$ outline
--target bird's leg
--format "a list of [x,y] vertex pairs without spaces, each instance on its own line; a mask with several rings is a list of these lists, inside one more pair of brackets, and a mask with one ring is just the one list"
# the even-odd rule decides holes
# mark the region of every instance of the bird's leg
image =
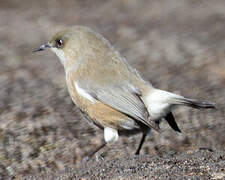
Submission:
[[146,137],[147,133],[143,133],[139,146],[136,152],[135,151],[135,155],[138,155],[139,154],[141,149]]
[[[98,151],[104,147],[107,143],[105,142],[106,141],[102,142],[100,146],[99,146],[95,149],[93,150],[95,151],[88,152],[87,155],[85,155],[82,159],[82,164],[86,164]],[[99,162],[99,160],[103,161],[104,160],[103,157],[99,156],[101,155],[96,155],[95,157],[97,162]]]
[[101,149],[106,145],[106,144],[105,140],[103,143],[100,143],[102,144],[95,149],[93,149],[95,150],[89,153],[88,154],[87,156],[91,158],[91,157]]

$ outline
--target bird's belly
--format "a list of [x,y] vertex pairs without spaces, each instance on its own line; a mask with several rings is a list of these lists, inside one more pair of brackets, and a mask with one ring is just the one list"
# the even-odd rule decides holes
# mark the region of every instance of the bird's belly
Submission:
[[[109,106],[104,104],[100,102],[97,102],[97,103],[89,105],[84,111],[93,122],[99,127],[103,129],[107,127],[109,127],[118,130],[120,135],[130,135],[135,134],[142,131],[145,131],[146,127],[145,129],[144,124],[137,124],[137,122],[133,119]],[[83,108],[81,107],[80,107],[81,109]]]

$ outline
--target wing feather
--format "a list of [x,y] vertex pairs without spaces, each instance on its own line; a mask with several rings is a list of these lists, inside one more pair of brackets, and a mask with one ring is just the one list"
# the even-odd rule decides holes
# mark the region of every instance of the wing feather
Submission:
[[150,117],[146,107],[141,98],[141,94],[140,93],[136,88],[129,86],[111,86],[106,88],[90,87],[86,87],[85,89],[85,85],[80,85],[79,83],[79,87],[84,89],[84,91],[88,93],[94,98],[104,103],[131,117],[136,120],[137,120],[154,129],[158,131],[160,131],[159,125],[152,121]]

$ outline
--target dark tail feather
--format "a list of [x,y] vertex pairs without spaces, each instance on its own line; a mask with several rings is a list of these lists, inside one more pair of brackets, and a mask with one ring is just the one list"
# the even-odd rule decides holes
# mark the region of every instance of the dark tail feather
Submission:
[[172,113],[173,112],[171,112],[167,114],[165,118],[165,119],[168,123],[171,128],[176,131],[181,133],[181,131],[178,126]]
[[183,100],[183,104],[193,108],[198,108],[196,109],[205,108],[211,108],[215,109],[216,108],[215,103],[208,102],[206,101],[202,101],[193,99],[189,99],[185,98]]
[[211,108],[215,109],[216,108],[215,103],[210,102],[206,101],[197,100],[195,99],[191,99],[185,98],[181,96],[177,96],[173,98],[174,105],[175,104],[180,105],[184,105],[194,108],[198,109],[203,108]]

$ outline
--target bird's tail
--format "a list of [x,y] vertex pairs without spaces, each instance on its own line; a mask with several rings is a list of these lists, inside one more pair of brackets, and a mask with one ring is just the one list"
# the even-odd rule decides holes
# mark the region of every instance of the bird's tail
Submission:
[[176,96],[178,97],[174,97],[173,102],[174,100],[174,104],[181,105],[183,105],[198,109],[205,108],[211,108],[215,109],[216,108],[215,103],[209,102],[210,101],[205,101],[193,99],[185,98],[181,96]]

